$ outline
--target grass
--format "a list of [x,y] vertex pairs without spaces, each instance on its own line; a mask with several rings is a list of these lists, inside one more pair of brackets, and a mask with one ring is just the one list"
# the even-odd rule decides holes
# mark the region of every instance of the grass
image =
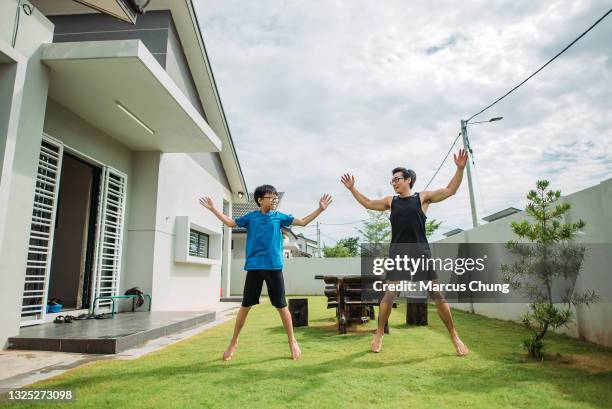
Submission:
[[[70,408],[120,408],[124,407],[167,408],[354,408],[365,407],[388,408],[609,408],[612,401],[612,350],[563,336],[553,334],[544,344],[549,358],[540,363],[528,360],[519,345],[526,331],[516,324],[453,310],[455,321],[464,342],[472,349],[469,357],[457,357],[443,325],[437,316],[434,305],[429,308],[429,327],[408,327],[404,326],[405,306],[401,306],[391,315],[391,334],[386,336],[382,354],[371,354],[369,349],[374,323],[352,328],[347,335],[337,335],[332,310],[326,310],[323,297],[309,297],[310,327],[295,329],[303,352],[301,361],[291,361],[285,336],[276,310],[267,303],[254,308],[248,318],[235,358],[229,362],[219,360],[232,332],[233,320],[181,342],[133,361],[99,361],[70,371],[60,376],[32,386],[36,388],[69,388],[75,390],[76,402],[69,404]],[[12,403],[11,407],[29,407]],[[44,408],[58,407],[45,403]]]

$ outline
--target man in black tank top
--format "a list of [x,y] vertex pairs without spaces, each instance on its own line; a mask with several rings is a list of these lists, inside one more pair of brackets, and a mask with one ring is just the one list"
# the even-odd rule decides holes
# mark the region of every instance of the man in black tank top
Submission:
[[[420,243],[424,249],[428,249],[425,225],[426,219],[426,213],[430,204],[442,201],[455,194],[461,183],[468,156],[466,151],[462,149],[454,156],[454,161],[457,167],[455,174],[449,183],[445,188],[417,193],[412,191],[416,178],[416,172],[403,168],[393,168],[391,183],[397,195],[373,200],[369,199],[355,188],[355,177],[350,174],[343,174],[341,181],[359,203],[367,209],[381,211],[391,211],[390,219],[392,228],[391,237],[392,248],[394,243]],[[435,301],[439,316],[447,328],[456,351],[459,356],[467,355],[470,351],[461,340],[454,325],[450,308],[439,291],[430,291],[429,296]],[[390,315],[393,303],[399,292],[387,291],[383,297],[380,304],[378,327],[371,348],[373,352],[380,352],[384,335],[384,329]],[[437,280],[435,271],[426,271],[419,280]],[[390,281],[400,281],[391,275]]]

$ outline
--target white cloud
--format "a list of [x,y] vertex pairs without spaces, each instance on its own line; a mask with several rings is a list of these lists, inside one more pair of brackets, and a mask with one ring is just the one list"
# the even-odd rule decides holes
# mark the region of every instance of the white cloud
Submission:
[[[347,170],[356,174],[359,188],[368,196],[393,194],[388,184],[391,168],[402,164],[418,172],[417,190],[424,188],[459,129],[459,121],[482,108],[524,78],[601,16],[608,7],[605,1],[507,2],[467,2],[458,7],[456,2],[354,1],[257,1],[206,0],[198,3],[203,33],[233,137],[249,188],[268,182],[287,192],[281,209],[301,216],[315,209],[319,195],[328,192],[335,196],[334,204],[319,220],[325,223],[341,223],[362,219],[366,215],[339,182],[340,175]],[[611,16],[530,82],[478,119],[504,115],[504,121],[470,127],[471,142],[475,152],[479,213],[481,217],[505,207],[523,205],[525,195],[538,178],[550,178],[553,187],[566,194],[594,185],[612,175],[612,69],[611,48],[612,22]],[[428,216],[443,220],[445,228],[470,227],[471,219],[465,181],[456,197],[431,207]],[[352,226],[324,226],[325,241],[355,233]],[[445,186],[455,170],[451,159],[445,165],[431,187]],[[303,230],[312,236],[314,228]]]

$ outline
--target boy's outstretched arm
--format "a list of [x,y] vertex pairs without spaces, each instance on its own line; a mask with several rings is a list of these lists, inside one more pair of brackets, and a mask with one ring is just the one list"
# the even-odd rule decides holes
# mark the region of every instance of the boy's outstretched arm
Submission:
[[447,186],[447,187],[431,191],[424,191],[420,193],[422,202],[436,203],[444,200],[456,193],[461,183],[463,175],[464,169],[467,163],[468,157],[467,151],[461,148],[458,153],[454,155],[454,161],[457,167],[455,174]]
[[372,210],[383,211],[391,209],[391,198],[392,197],[388,196],[382,199],[376,199],[372,200],[368,198],[356,189],[355,184],[355,177],[352,175],[347,173],[341,177],[341,181],[359,203],[367,209]]
[[209,210],[223,223],[227,226],[231,228],[238,226],[233,219],[224,214],[214,207],[214,203],[210,197],[203,197],[199,199],[201,205]]
[[331,195],[325,194],[321,198],[319,202],[319,207],[314,211],[310,214],[302,218],[294,218],[292,225],[301,226],[305,226],[313,220],[326,209],[332,201]]

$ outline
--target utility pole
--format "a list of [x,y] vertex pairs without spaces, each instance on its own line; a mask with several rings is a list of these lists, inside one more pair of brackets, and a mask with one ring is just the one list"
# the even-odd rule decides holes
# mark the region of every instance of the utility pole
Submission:
[[[461,120],[461,132],[463,143],[463,147],[468,154],[468,161],[466,165],[467,169],[467,174],[471,209],[473,226],[475,229],[478,225],[478,221],[475,201],[474,196],[474,192],[472,180],[471,175],[471,166],[470,164],[471,160],[470,158],[472,153],[469,142],[467,133],[467,129],[468,121],[464,120]],[[495,117],[485,121],[471,122],[474,124],[488,123],[502,120],[504,117]],[[473,294],[470,294],[470,312],[474,314],[474,307]]]
[[318,257],[320,258],[322,253],[321,252],[321,248],[320,231],[319,222],[316,222],[317,236],[318,253]]
[[463,143],[463,147],[468,154],[468,161],[466,166],[470,201],[472,218],[473,227],[478,227],[478,221],[475,201],[474,196],[474,192],[471,174],[471,167],[470,163],[471,159],[471,150],[469,144],[467,132],[467,121],[461,119],[461,130]]

